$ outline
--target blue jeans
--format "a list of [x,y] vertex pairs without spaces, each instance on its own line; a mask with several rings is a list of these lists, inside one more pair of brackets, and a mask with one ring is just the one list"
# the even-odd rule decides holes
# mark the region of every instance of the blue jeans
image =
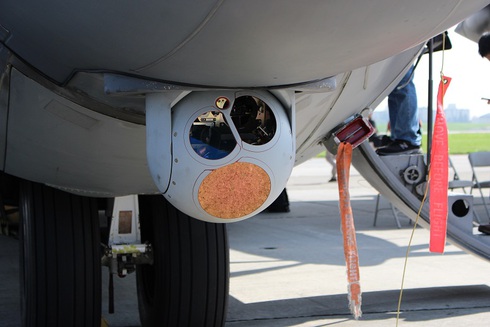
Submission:
[[388,104],[391,133],[391,138],[395,140],[402,140],[408,142],[413,145],[420,146],[422,137],[421,132],[416,91],[413,81],[412,71],[414,70],[414,66],[412,66],[394,90],[388,95]]

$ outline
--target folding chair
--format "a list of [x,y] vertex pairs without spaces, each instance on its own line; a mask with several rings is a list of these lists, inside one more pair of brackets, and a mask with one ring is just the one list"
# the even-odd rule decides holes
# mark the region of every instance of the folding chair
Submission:
[[482,189],[486,188],[490,188],[490,180],[487,179],[490,177],[490,152],[473,152],[468,156],[472,171],[472,177],[473,185],[470,192],[471,193],[474,188],[477,188],[479,191],[488,217],[490,218],[490,212],[488,207],[488,203],[489,199],[484,196]]
[[[474,186],[474,182],[471,180],[461,180],[457,171],[450,157],[449,158],[449,165],[450,175],[448,176],[451,176],[451,170],[452,172],[452,180],[449,180],[448,185],[448,189],[452,191],[455,189],[462,189],[465,194],[467,193],[465,188],[469,187],[471,192]],[[475,209],[473,212],[476,221],[481,224],[483,222]]]
[[474,184],[472,180],[461,180],[459,175],[450,157],[449,158],[449,162],[450,174],[452,170],[452,180],[449,180],[448,185],[448,189],[452,190],[456,189],[461,188],[466,195],[466,190],[467,186],[471,190]]
[[379,207],[381,196],[382,195],[378,193],[376,202],[374,219],[373,222],[373,226],[375,227],[377,222],[378,214],[379,211],[387,209],[391,209],[397,228],[400,229],[401,227],[400,219],[399,214],[401,214],[401,213],[391,202],[389,208],[381,208]]

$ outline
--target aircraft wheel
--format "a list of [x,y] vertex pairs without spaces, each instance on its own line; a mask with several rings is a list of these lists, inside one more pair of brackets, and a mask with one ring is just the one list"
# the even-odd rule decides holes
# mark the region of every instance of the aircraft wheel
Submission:
[[139,197],[140,218],[142,242],[151,242],[154,256],[154,261],[152,265],[141,265],[137,267],[137,288],[140,318],[143,327],[156,326],[224,326],[226,317],[228,298],[229,265],[228,246],[226,228],[225,224],[213,224],[194,219],[184,214],[168,203],[162,195],[145,195]]
[[21,265],[20,270],[22,326],[101,326],[101,286],[100,241],[97,203],[95,199],[73,195],[44,185],[27,181],[21,181],[19,203],[21,215],[20,242]]

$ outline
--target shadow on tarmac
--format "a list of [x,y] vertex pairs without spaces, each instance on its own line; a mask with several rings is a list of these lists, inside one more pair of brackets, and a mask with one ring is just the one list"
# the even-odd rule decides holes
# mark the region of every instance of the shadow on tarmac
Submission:
[[[486,285],[471,285],[469,286],[458,286],[415,289],[408,289],[403,292],[403,297],[401,308],[400,318],[407,322],[422,322],[428,320],[432,321],[448,317],[448,309],[452,317],[461,316],[489,311],[490,288]],[[338,319],[344,316],[346,320],[354,320],[348,310],[346,294],[332,295],[281,300],[244,304],[231,296],[230,300],[230,308],[227,321],[231,323],[246,321],[277,319],[286,319],[301,318],[305,322],[320,319]],[[399,290],[388,290],[390,291],[368,292],[362,294],[362,305],[363,315],[360,320],[365,321],[373,320],[377,321],[392,319],[396,317],[399,294]],[[422,314],[430,309],[430,315]]]
[[[253,255],[286,261],[291,261],[301,264],[320,264],[344,266],[343,247],[343,239],[340,230],[340,221],[337,201],[317,201],[313,202],[291,202],[291,212],[285,213],[262,213],[248,220],[228,225],[228,232],[231,249]],[[394,258],[405,258],[407,250],[407,245],[401,246],[383,238],[378,232],[382,231],[398,233],[408,237],[412,231],[413,225],[408,223],[408,217],[402,223],[402,229],[397,230],[390,211],[378,215],[378,226],[373,228],[373,200],[353,200],[352,204],[356,229],[356,236],[359,255],[360,265],[364,267],[375,266]],[[415,244],[410,247],[410,257],[422,257],[434,255],[426,251],[428,244]],[[230,276],[235,277],[248,273],[252,274],[265,271],[260,269],[246,272],[235,272]],[[445,254],[447,256],[463,254],[463,251],[453,251]],[[292,264],[281,267],[269,268],[272,270],[286,268],[296,265]]]

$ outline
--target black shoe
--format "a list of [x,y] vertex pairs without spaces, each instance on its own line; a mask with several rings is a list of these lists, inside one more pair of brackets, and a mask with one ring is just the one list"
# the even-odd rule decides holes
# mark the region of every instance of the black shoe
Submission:
[[333,182],[337,181],[337,179],[334,175],[334,177],[330,177],[332,178],[327,182]]
[[478,230],[480,232],[485,234],[490,235],[490,224],[486,224],[488,225],[479,225]]
[[380,139],[381,139],[380,143],[381,142],[380,146],[386,146],[393,142],[393,139],[387,135],[382,135]]
[[369,142],[373,142],[372,143],[375,148],[385,147],[384,146],[390,145],[389,144],[394,141],[387,135],[373,135],[370,139],[369,137]]
[[281,212],[285,213],[290,212],[290,210],[289,205],[285,206],[281,206],[283,207],[275,206],[271,206],[266,209],[267,212],[274,213],[281,213]]
[[286,189],[283,189],[283,190],[276,200],[265,210],[268,212],[290,212],[289,203],[289,201]]
[[406,141],[400,140],[395,140],[390,144],[384,147],[378,149],[376,152],[379,155],[387,155],[408,154],[421,154],[420,146],[416,145],[413,145]]

